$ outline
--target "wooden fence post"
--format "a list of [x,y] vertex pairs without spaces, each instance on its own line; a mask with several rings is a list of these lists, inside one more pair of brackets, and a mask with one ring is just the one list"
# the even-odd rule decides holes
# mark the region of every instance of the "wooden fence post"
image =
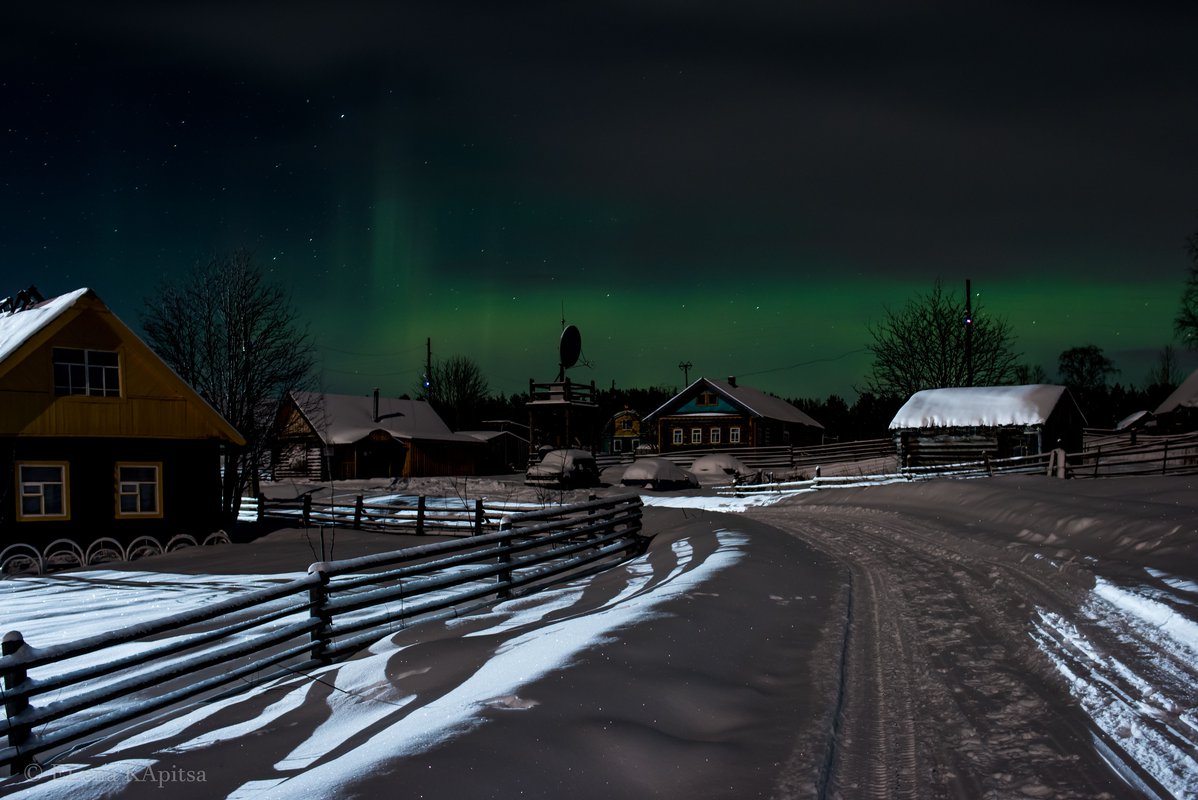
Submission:
[[319,582],[310,587],[309,596],[311,604],[310,617],[320,619],[320,624],[311,633],[312,646],[311,651],[312,659],[322,664],[328,664],[330,660],[327,654],[327,650],[331,636],[331,615],[328,609],[328,591],[329,577],[326,570],[327,566],[323,561],[308,566],[308,574],[318,574]]
[[256,518],[259,523],[264,520],[265,516],[266,499],[264,495],[260,493],[257,497],[257,509]]
[[1066,479],[1068,475],[1066,459],[1066,453],[1064,448],[1058,448],[1054,451],[1057,459],[1057,477],[1060,479]]
[[364,495],[358,495],[355,500],[353,528],[356,530],[361,529],[361,522],[364,510]]
[[1163,456],[1162,461],[1162,469],[1161,474],[1163,475],[1167,474],[1168,450],[1169,443],[1167,439],[1164,442]]
[[484,517],[484,513],[483,500],[480,498],[475,500],[474,529],[474,536],[482,535],[483,531]]
[[[499,564],[510,564],[511,558],[510,548],[512,544],[512,540],[510,534],[512,527],[510,516],[505,515],[500,522],[499,529],[500,533],[508,533],[509,535],[502,538],[500,542],[502,549],[498,558]],[[510,569],[505,569],[496,577],[501,587],[496,595],[501,599],[510,599],[511,591],[509,585],[512,577]]]
[[[8,698],[7,692],[17,688],[27,680],[26,671],[19,667],[3,674],[3,685],[6,695],[4,704],[7,718],[11,721],[28,708],[29,703],[27,698]],[[22,634],[16,630],[3,635],[0,651],[4,657],[18,653],[25,645]],[[8,745],[18,750],[27,740],[30,733],[29,725],[14,725],[8,732]],[[20,755],[11,764],[11,775],[19,775],[32,763],[32,759],[26,756]]]
[[1098,477],[1100,459],[1102,446],[1098,445],[1096,449],[1095,455],[1093,475],[1094,479]]
[[423,535],[424,531],[424,525],[426,506],[426,496],[420,495],[418,498],[418,502],[416,526],[416,535]]
[[303,496],[302,511],[302,527],[306,528],[310,526],[311,509],[312,503],[311,494],[306,494]]

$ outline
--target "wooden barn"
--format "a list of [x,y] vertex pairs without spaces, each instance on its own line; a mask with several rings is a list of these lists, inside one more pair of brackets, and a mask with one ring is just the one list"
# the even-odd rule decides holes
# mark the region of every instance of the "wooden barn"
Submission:
[[0,443],[7,455],[0,480],[0,528],[4,545],[21,541],[39,546],[61,537],[81,542],[111,536],[124,544],[144,534],[164,541],[179,533],[208,534],[222,528],[220,470],[222,450],[246,444],[240,434],[110,311],[92,290],[84,288],[44,301],[32,289],[23,300],[0,313]]
[[475,475],[478,460],[484,455],[484,443],[475,438],[453,433],[426,401],[381,397],[376,389],[373,396],[363,396],[293,391],[281,404],[277,419],[277,442],[272,453],[272,470],[275,479],[345,480],[370,478]]
[[1156,433],[1185,433],[1198,431],[1198,369],[1190,375],[1158,406],[1153,415],[1156,422]]
[[658,447],[660,452],[818,444],[822,443],[823,426],[806,414],[785,401],[754,388],[739,386],[735,378],[731,376],[726,382],[701,377],[644,419],[644,438]]
[[1060,447],[1071,453],[1081,452],[1084,417],[1066,386],[1035,384],[1018,386],[941,388],[917,392],[902,406],[890,424],[902,463],[907,466],[925,466],[1039,454]]

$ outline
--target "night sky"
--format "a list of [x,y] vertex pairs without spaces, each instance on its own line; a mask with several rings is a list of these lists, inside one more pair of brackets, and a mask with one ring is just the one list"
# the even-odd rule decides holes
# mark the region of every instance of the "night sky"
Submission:
[[693,363],[689,376],[729,377],[784,396],[855,396],[869,369],[867,325],[939,279],[960,295],[968,277],[984,310],[1009,320],[1024,358],[1055,377],[1057,354],[1070,347],[1095,343],[1116,361],[1123,383],[1141,384],[1168,342],[1188,266],[1185,238],[1198,228],[1198,7],[1194,4],[920,3],[727,3],[651,0],[623,3],[293,2],[48,3],[0,13],[0,297],[34,283],[48,296],[88,285],[136,329],[144,299],[161,282],[214,254],[243,247],[292,287],[294,305],[314,333],[328,391],[414,393],[429,337],[435,357],[469,355],[495,388],[509,394],[555,376],[562,315],[582,330],[585,365],[570,370],[571,379],[607,386],[682,386],[681,360]]

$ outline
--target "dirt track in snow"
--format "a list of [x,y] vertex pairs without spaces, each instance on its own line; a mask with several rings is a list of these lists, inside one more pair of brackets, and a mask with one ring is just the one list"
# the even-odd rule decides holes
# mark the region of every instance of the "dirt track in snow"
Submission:
[[[1107,535],[1038,535],[1016,523],[996,524],[993,517],[1006,514],[1001,503],[984,507],[994,489],[957,483],[932,491],[917,515],[889,509],[887,497],[917,491],[907,486],[847,496],[815,496],[749,511],[749,516],[787,532],[841,562],[849,570],[840,665],[841,687],[831,751],[816,786],[793,793],[799,796],[862,798],[1097,797],[1191,796],[1196,735],[1192,722],[1198,669],[1157,640],[1092,619],[1085,611],[1097,575],[1139,572],[1117,545],[1144,559],[1154,549],[1137,545],[1177,526],[1145,520],[1141,541]],[[1082,709],[1050,654],[1103,693],[1096,700],[1119,720],[1105,732]],[[943,502],[956,491],[967,495],[959,504]],[[937,504],[957,506],[942,516],[934,513]],[[1011,492],[1006,507],[1025,499]],[[1108,524],[1119,527],[1123,518],[1114,514]],[[1054,527],[1071,509],[1064,505]],[[973,498],[981,510],[967,510]],[[1123,508],[1131,520],[1137,509]]]

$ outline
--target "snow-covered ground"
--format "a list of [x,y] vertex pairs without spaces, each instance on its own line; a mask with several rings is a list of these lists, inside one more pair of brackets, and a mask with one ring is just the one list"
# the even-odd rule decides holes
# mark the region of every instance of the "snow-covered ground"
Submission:
[[[1193,488],[1181,479],[1078,482],[1023,477],[982,481],[825,489],[796,498],[777,493],[725,498],[710,493],[644,493],[647,510],[691,527],[703,519],[720,520],[709,536],[660,534],[650,552],[602,575],[572,580],[535,595],[497,604],[486,612],[387,637],[353,658],[304,675],[279,676],[216,702],[199,703],[154,716],[0,783],[0,793],[21,798],[93,798],[132,796],[170,784],[179,797],[343,797],[388,774],[410,782],[422,758],[433,764],[448,743],[529,720],[540,748],[567,748],[559,710],[547,710],[548,686],[569,682],[583,664],[610,663],[629,631],[653,629],[652,620],[676,617],[681,604],[703,603],[708,612],[684,617],[690,633],[702,632],[711,613],[725,614],[740,633],[774,639],[761,612],[739,610],[740,596],[712,588],[717,576],[735,576],[760,562],[764,539],[747,535],[755,509],[769,507],[798,521],[829,506],[877,525],[876,513],[893,514],[1009,550],[1055,571],[1092,574],[1092,587],[1075,609],[1032,608],[1026,636],[1050,662],[1093,728],[1091,745],[1137,793],[1198,798],[1198,692],[1189,680],[1198,661],[1198,535]],[[5,630],[20,630],[34,646],[46,646],[194,608],[297,577],[310,558],[296,535],[279,532],[246,551],[239,545],[160,557],[124,567],[0,581]],[[671,660],[681,641],[667,637],[643,647],[652,659],[610,696],[579,698],[584,716],[640,696],[634,685],[671,707],[651,664],[690,669]],[[771,589],[763,600],[787,611],[772,623],[791,627],[803,612],[802,595]],[[648,718],[629,728],[604,728],[605,741],[636,741]],[[696,681],[700,696],[738,691],[734,676],[719,688]],[[712,763],[721,763],[696,740],[685,746]],[[350,552],[363,543],[345,532],[338,546]],[[745,513],[744,525],[703,512]],[[533,795],[554,796],[545,786],[519,783]],[[736,591],[747,597],[760,587],[750,577]],[[224,766],[239,753],[254,753],[233,769]],[[712,659],[718,657],[719,644],[704,643]],[[687,678],[671,672],[673,685]]]

